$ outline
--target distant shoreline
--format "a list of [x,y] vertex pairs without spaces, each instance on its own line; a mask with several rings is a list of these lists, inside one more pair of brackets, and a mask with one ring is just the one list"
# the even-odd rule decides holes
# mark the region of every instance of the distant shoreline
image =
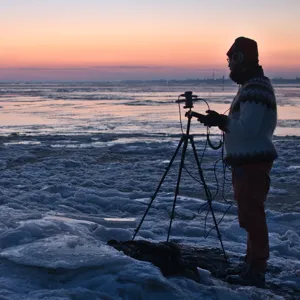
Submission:
[[[171,79],[169,80],[165,79],[143,80],[120,80],[112,81],[108,80],[106,81],[102,80],[96,81],[54,81],[11,81],[0,81],[0,86],[10,84],[20,85],[43,84],[89,84],[101,84],[99,85],[106,84],[143,84],[150,83],[160,85],[174,85],[174,84],[178,85],[178,83],[183,84],[211,84],[226,85],[230,85],[234,84],[229,78],[223,79],[225,78],[217,78],[215,79],[209,78],[207,79]],[[277,78],[270,78],[273,84],[300,84],[300,76],[293,79],[287,78],[283,78],[279,77]]]

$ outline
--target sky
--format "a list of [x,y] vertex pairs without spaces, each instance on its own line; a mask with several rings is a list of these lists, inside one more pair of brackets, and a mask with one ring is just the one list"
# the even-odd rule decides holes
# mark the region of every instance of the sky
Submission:
[[228,76],[226,53],[237,36],[245,36],[255,39],[258,44],[261,64],[269,77],[280,77],[293,78],[300,75],[300,22],[298,16],[300,9],[300,0],[254,0],[250,1],[228,0],[212,0],[208,1],[190,0],[159,0],[112,0],[108,1],[88,0],[84,1],[74,0],[54,0],[50,1],[30,0],[0,0],[1,5],[0,18],[1,37],[0,56],[0,80],[98,80],[202,78]]

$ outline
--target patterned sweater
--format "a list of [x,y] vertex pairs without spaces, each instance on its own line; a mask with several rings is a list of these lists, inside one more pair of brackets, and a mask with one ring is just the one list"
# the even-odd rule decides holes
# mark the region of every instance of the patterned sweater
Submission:
[[277,121],[277,111],[276,100],[273,88],[268,78],[264,76],[252,78],[242,85],[232,102],[228,116],[225,137],[225,161],[232,166],[248,163],[252,163],[266,161],[274,161],[277,157],[277,152],[273,144],[272,139]]

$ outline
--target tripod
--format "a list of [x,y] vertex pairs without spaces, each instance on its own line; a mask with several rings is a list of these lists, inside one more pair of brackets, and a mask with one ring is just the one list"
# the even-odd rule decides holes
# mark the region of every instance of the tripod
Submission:
[[[185,92],[184,96],[186,97],[186,106],[183,108],[189,108],[189,111],[185,114],[188,119],[185,135],[183,132],[180,140],[178,145],[158,185],[144,214],[138,226],[135,230],[132,240],[134,240],[151,206],[159,191],[161,186],[171,167],[178,153],[181,146],[183,146],[181,155],[181,159],[180,164],[177,181],[172,210],[168,231],[167,240],[168,243],[171,230],[172,222],[173,222],[176,203],[179,192],[179,188],[181,179],[182,171],[184,164],[187,147],[189,142],[191,144],[194,156],[197,166],[200,179],[204,187],[204,189],[209,208],[211,212],[217,233],[225,259],[227,260],[227,257],[224,248],[221,236],[216,219],[212,206],[212,199],[211,194],[205,182],[199,159],[197,154],[196,147],[194,141],[193,135],[190,135],[190,130],[191,120],[193,116],[203,116],[203,115],[192,112],[193,103],[192,102],[193,98],[198,96],[192,96],[192,92]],[[178,103],[183,101],[182,100],[178,100]],[[197,98],[194,100],[202,100]]]

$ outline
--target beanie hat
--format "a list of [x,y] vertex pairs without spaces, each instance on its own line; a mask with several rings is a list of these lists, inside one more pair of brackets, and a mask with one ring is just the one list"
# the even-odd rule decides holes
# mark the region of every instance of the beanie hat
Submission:
[[253,40],[245,37],[238,37],[233,44],[226,54],[231,59],[234,55],[238,54],[240,57],[240,62],[243,61],[245,62],[258,63],[258,49],[256,41]]

